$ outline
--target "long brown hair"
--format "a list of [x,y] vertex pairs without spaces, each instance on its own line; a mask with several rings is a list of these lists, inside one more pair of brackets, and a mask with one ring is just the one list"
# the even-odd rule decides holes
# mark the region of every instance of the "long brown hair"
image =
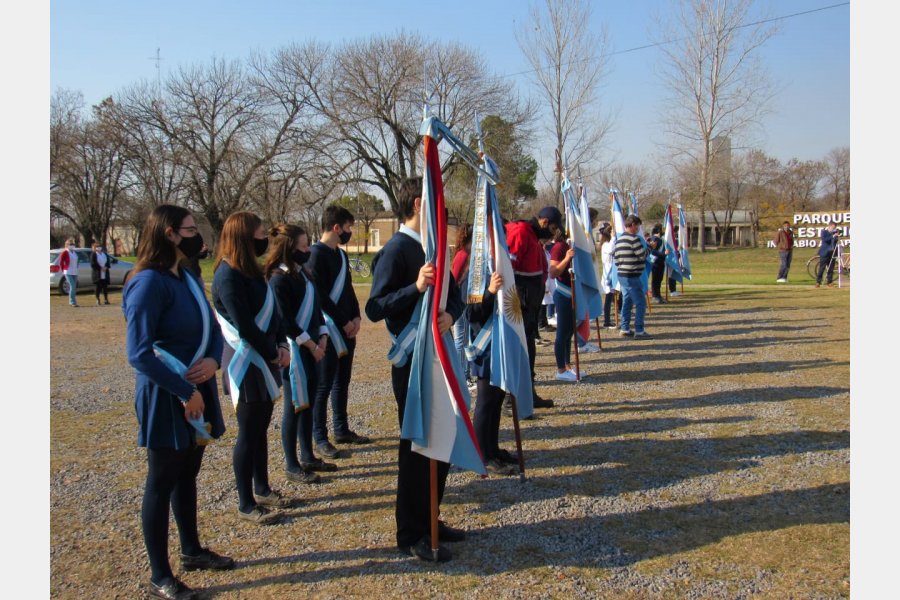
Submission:
[[176,262],[181,263],[176,246],[166,235],[166,230],[170,227],[176,231],[180,228],[184,220],[192,214],[185,208],[169,204],[163,204],[155,208],[148,217],[141,235],[137,252],[137,262],[131,273],[132,275],[146,269],[169,270]]
[[218,268],[222,261],[226,260],[231,267],[245,276],[251,278],[264,276],[257,259],[255,253],[253,240],[257,229],[261,226],[262,222],[259,217],[249,211],[241,211],[230,214],[224,223],[218,246],[218,250],[214,265],[214,270]]
[[270,240],[269,246],[263,269],[267,281],[282,263],[288,267],[290,273],[295,273],[296,263],[291,255],[296,248],[299,237],[307,234],[304,229],[296,225],[278,224],[269,229]]
[[464,249],[466,244],[470,243],[472,241],[473,233],[473,226],[468,224],[458,228],[457,233],[454,250],[454,254],[459,251]]

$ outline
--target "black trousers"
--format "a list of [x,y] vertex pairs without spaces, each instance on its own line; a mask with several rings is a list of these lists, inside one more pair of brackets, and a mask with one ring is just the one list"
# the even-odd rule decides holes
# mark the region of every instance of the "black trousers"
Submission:
[[480,378],[477,381],[477,398],[474,412],[473,425],[478,443],[485,462],[496,457],[499,449],[499,429],[501,418],[502,403],[505,396],[505,391],[490,384],[488,379]]
[[109,280],[105,279],[101,279],[95,282],[95,298],[99,301],[101,293],[102,292],[105,301],[108,301],[108,290]]
[[[395,516],[397,527],[396,539],[398,546],[411,546],[430,533],[430,459],[411,450],[411,441],[401,439],[399,443],[398,456],[398,472]],[[405,408],[411,364],[408,362],[403,368],[392,367],[392,385],[398,408],[398,419],[401,429]],[[450,467],[448,463],[437,461],[437,480],[438,504],[442,500]]]
[[312,402],[314,401],[317,382],[315,362],[308,350],[301,347],[300,354],[307,380],[307,397],[311,405],[299,412],[295,412],[293,401],[294,392],[290,379],[290,368],[282,369],[283,395],[284,396],[281,433],[282,445],[287,469],[296,471],[302,468],[298,459],[298,442],[300,451],[300,460],[304,462],[310,462],[314,460],[312,444],[312,429],[313,425],[312,410]]
[[540,275],[526,276],[515,274],[515,281],[516,288],[519,295],[523,314],[523,326],[527,344],[531,374],[532,388],[534,392],[536,346],[536,340],[539,336],[538,327],[544,294],[544,286]]
[[611,290],[610,292],[604,295],[604,326],[609,326],[613,324],[611,320],[612,307],[615,303],[615,297],[617,292],[615,290]]
[[817,268],[816,281],[817,284],[821,284],[824,272],[827,268],[827,278],[826,282],[829,284],[833,282],[834,276],[834,272],[838,259],[836,255],[836,250],[830,254],[824,257],[820,256]]
[[148,469],[141,511],[142,530],[151,569],[151,579],[156,583],[173,576],[168,557],[168,522],[170,504],[177,525],[182,554],[197,555],[202,551],[197,531],[197,494],[196,479],[200,469],[205,447],[196,446],[188,449],[178,450],[171,448],[147,449]]
[[[239,500],[239,511],[248,512],[257,504],[253,496],[254,490],[257,495],[268,495],[271,491],[268,480],[267,467],[268,454],[267,447],[267,431],[273,412],[273,402],[265,400],[246,401],[243,394],[236,410],[238,433],[233,453],[233,463]],[[242,385],[242,395],[245,387]]]
[[664,259],[659,258],[652,264],[651,277],[651,282],[652,296],[655,298],[661,298],[661,286],[666,267]]
[[345,356],[339,358],[333,346],[330,341],[324,358],[316,364],[316,368],[318,381],[313,406],[313,437],[317,445],[328,441],[327,411],[329,398],[332,406],[332,418],[333,434],[338,435],[346,435],[349,431],[347,410],[349,393],[349,386],[352,373],[352,366],[356,343],[356,338],[344,338],[348,352]]

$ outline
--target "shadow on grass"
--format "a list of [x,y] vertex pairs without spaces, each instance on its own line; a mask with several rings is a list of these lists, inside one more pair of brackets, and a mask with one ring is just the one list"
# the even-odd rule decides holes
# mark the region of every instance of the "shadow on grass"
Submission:
[[672,367],[657,369],[647,369],[636,371],[613,371],[602,375],[603,383],[645,383],[651,381],[669,381],[683,379],[699,379],[720,377],[732,375],[742,375],[756,373],[784,373],[826,367],[847,366],[849,362],[842,362],[815,360],[806,361],[769,361],[747,362],[728,365],[711,365],[699,370],[695,367]]
[[[451,545],[455,560],[437,565],[403,557],[393,546],[310,552],[240,561],[236,575],[243,569],[260,566],[297,566],[294,572],[255,578],[209,587],[201,592],[207,597],[229,592],[248,591],[271,585],[301,585],[337,579],[364,582],[366,577],[421,574],[431,572],[452,575],[485,575],[554,566],[609,568],[624,567],[646,559],[689,551],[743,534],[774,531],[804,525],[849,523],[849,482],[796,490],[784,490],[740,498],[648,509],[635,512],[584,517],[547,519],[538,523],[490,527],[470,532],[469,542]],[[498,548],[498,552],[479,552],[477,561],[466,556],[466,545],[481,544]]]

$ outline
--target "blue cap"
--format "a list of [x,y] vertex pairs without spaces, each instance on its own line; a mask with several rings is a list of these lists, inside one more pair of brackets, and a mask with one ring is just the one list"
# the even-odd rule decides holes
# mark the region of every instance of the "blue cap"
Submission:
[[546,219],[550,222],[555,224],[560,227],[562,227],[562,214],[555,206],[548,206],[541,209],[538,214],[538,219]]

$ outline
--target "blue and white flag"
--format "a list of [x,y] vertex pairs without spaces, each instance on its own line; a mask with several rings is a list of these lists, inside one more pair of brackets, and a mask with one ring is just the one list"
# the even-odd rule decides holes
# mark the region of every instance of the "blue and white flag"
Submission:
[[450,270],[446,215],[438,145],[440,138],[447,135],[446,127],[433,116],[423,122],[420,132],[423,136],[425,162],[421,200],[421,238],[426,262],[433,263],[435,270],[435,283],[422,294],[421,312],[411,360],[411,370],[406,405],[402,421],[401,438],[412,440],[412,450],[426,456],[486,475],[483,459],[469,415],[470,400],[467,387],[463,384],[463,369],[450,332],[439,332],[438,317],[446,308]]
[[668,268],[670,277],[682,282],[683,279],[677,255],[676,248],[677,243],[675,235],[671,204],[668,204],[665,212],[664,235],[664,240],[666,251],[665,261]]
[[[529,418],[533,413],[533,400],[529,358],[521,302],[515,284],[515,276],[509,255],[504,226],[494,185],[479,173],[476,196],[476,221],[473,225],[473,231],[478,230],[486,243],[480,245],[481,256],[475,257],[475,243],[470,261],[469,278],[474,282],[489,280],[493,272],[499,272],[504,282],[495,299],[493,314],[483,327],[472,346],[473,353],[484,352],[489,342],[490,348],[490,384],[507,392],[515,398],[517,405],[517,413],[520,418]],[[483,155],[484,169],[499,180],[499,173],[496,165],[488,156]]]
[[[590,229],[590,223],[584,224],[578,216],[579,210],[579,202],[569,179],[564,174],[561,189],[565,202],[567,228],[575,254],[572,264],[575,276],[573,282],[575,297],[575,303],[580,313],[587,312],[589,319],[594,319],[600,316],[603,311],[602,297],[599,284],[596,267],[594,263],[595,246],[591,239],[587,237],[586,230]],[[583,314],[578,314],[576,320],[582,320]]]
[[682,274],[688,279],[692,279],[692,273],[688,254],[689,240],[688,236],[689,232],[686,222],[685,214],[682,205],[678,203],[679,217],[679,233],[678,238],[679,262]]
[[[617,237],[625,233],[624,224],[624,216],[621,203],[618,196],[618,190],[612,187],[609,191],[610,197],[612,232],[611,241],[614,247]],[[618,280],[617,268],[613,259],[610,266],[610,287],[621,292],[621,287]]]
[[[646,240],[642,222],[638,229],[637,235],[645,251],[645,267],[643,272],[640,277],[641,286],[644,294],[648,293],[649,277],[652,270],[652,263],[649,246]],[[636,196],[633,192],[629,192],[631,207],[631,214],[639,218],[638,209],[638,204]]]

